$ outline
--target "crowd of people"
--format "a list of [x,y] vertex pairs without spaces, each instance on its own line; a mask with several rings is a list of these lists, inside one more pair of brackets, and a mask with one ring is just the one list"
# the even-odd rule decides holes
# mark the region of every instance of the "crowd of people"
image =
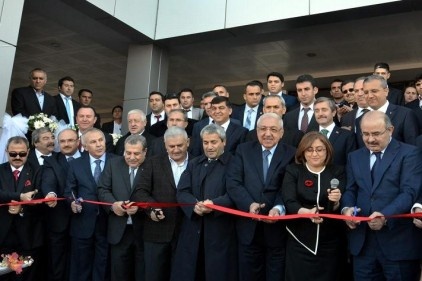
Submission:
[[[52,96],[44,91],[48,73],[38,68],[30,71],[31,86],[14,89],[11,94],[12,113],[26,117],[43,112],[70,125],[55,135],[48,127],[37,128],[25,136],[12,136],[7,140],[6,151],[8,161],[0,165],[0,254],[15,253],[33,257],[34,263],[19,275],[12,273],[0,276],[0,280],[123,281],[208,280],[324,280],[419,280],[421,274],[422,244],[420,218],[392,218],[396,215],[422,212],[422,74],[402,92],[389,86],[390,69],[387,63],[376,63],[372,75],[344,81],[336,79],[330,84],[330,97],[319,97],[315,79],[307,73],[296,78],[297,97],[284,93],[284,76],[274,71],[267,75],[267,93],[262,82],[254,79],[245,85],[242,105],[232,105],[227,87],[219,85],[201,96],[200,107],[194,107],[194,92],[186,87],[176,94],[165,94],[153,90],[149,95],[149,115],[138,109],[129,110],[124,120],[122,105],[112,107],[113,121],[101,125],[99,116],[91,105],[93,94],[88,88],[78,92],[79,102],[72,99],[76,82],[68,75],[58,81],[58,95]],[[213,205],[249,213],[252,218],[214,210]],[[120,136],[123,121],[127,122],[128,132],[114,143],[111,134]],[[285,215],[307,215],[306,219],[278,220]],[[320,214],[344,214],[343,220],[326,218]],[[30,203],[37,199],[46,199],[43,203]]]

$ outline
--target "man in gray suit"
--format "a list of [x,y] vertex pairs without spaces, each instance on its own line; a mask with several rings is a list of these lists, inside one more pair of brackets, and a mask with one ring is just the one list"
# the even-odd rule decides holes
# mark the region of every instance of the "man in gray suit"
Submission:
[[102,176],[98,185],[99,200],[104,202],[113,203],[112,207],[107,206],[106,210],[108,213],[108,229],[107,233],[108,241],[111,245],[111,280],[134,280],[138,281],[145,280],[143,240],[142,239],[143,232],[142,227],[142,212],[139,212],[137,206],[133,206],[129,199],[132,194],[134,185],[142,175],[142,165],[145,159],[146,151],[146,139],[142,136],[138,134],[127,136],[124,146],[124,157],[117,157],[109,161],[106,165]]
[[202,119],[204,110],[200,108],[193,107],[194,98],[193,96],[193,92],[192,90],[188,88],[183,88],[179,93],[179,99],[181,103],[182,107],[182,108],[186,113],[188,118],[198,120]]

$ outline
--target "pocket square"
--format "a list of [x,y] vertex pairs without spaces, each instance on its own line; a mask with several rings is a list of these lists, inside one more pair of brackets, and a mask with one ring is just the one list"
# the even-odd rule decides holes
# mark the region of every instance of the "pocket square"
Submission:
[[31,181],[30,180],[26,180],[24,186],[26,187],[31,185]]

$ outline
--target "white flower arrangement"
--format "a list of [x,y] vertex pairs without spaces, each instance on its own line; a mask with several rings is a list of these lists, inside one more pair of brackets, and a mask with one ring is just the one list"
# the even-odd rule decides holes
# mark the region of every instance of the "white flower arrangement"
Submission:
[[109,134],[112,136],[113,140],[113,145],[116,145],[118,141],[122,136],[121,134]]
[[49,116],[43,113],[38,113],[40,114],[31,115],[29,118],[28,122],[29,130],[33,131],[40,128],[47,127],[51,130],[50,131],[54,133],[57,128],[58,128],[58,124],[56,119],[54,116],[48,117]]

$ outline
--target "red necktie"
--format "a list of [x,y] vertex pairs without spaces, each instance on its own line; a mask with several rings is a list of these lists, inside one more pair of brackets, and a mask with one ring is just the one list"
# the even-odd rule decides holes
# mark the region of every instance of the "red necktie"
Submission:
[[15,181],[16,183],[18,181],[20,172],[19,170],[15,170],[14,172],[13,170],[13,173]]

